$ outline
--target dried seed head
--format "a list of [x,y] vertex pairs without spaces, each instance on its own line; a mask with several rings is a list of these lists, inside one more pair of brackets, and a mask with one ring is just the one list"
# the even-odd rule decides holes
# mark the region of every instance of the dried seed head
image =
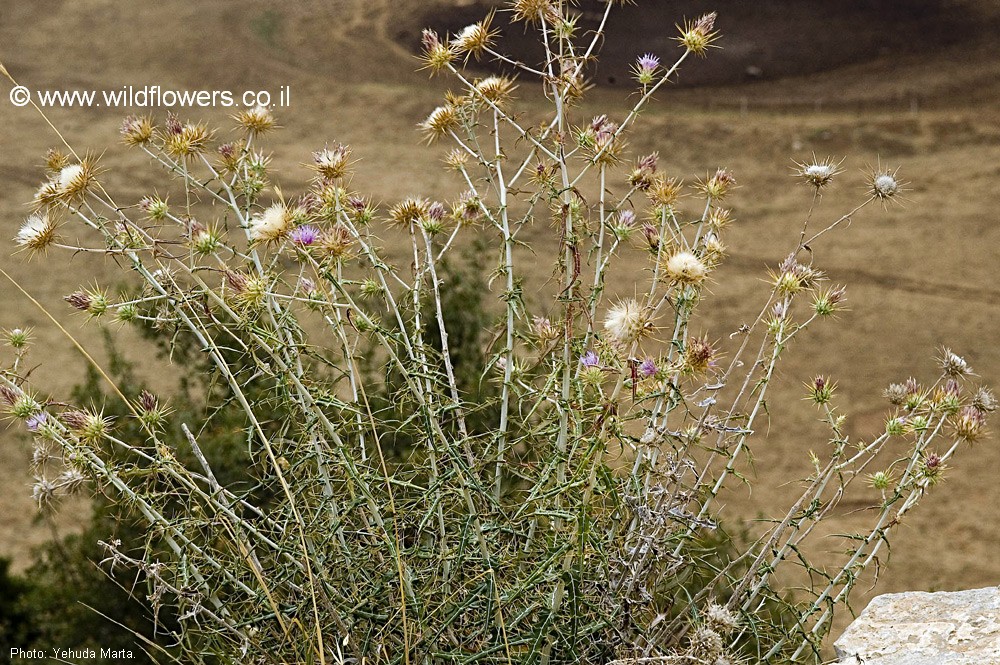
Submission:
[[700,626],[690,633],[688,638],[689,642],[689,650],[690,656],[696,662],[715,663],[716,659],[724,653],[724,642],[722,636],[716,631],[704,626]]
[[64,168],[70,164],[70,157],[58,150],[49,148],[46,153],[45,160],[45,167],[49,174],[54,175],[58,173]]
[[459,125],[459,115],[457,110],[453,105],[447,104],[435,108],[427,118],[418,126],[424,131],[428,138],[428,142],[432,142],[437,139],[448,134]]
[[500,107],[504,106],[511,98],[512,93],[517,87],[512,79],[502,76],[491,76],[475,82],[473,88],[477,94],[477,98],[480,97]]
[[331,258],[337,260],[341,260],[349,256],[354,243],[354,238],[348,229],[341,224],[337,224],[322,235],[320,241],[322,250]]
[[818,190],[827,186],[837,174],[841,172],[840,166],[841,162],[835,162],[829,157],[823,160],[816,160],[815,154],[810,162],[796,163],[796,168],[795,175],[814,187]]
[[352,150],[349,147],[339,143],[335,148],[331,148],[327,147],[322,150],[313,153],[313,163],[312,168],[318,173],[321,178],[328,180],[334,180],[342,178],[348,174],[349,158]]
[[996,410],[998,405],[997,399],[991,390],[985,387],[980,387],[976,392],[972,400],[971,405],[982,413],[990,413]]
[[82,472],[74,468],[67,468],[55,479],[55,484],[58,490],[66,494],[74,494],[80,491],[85,485],[88,479]]
[[50,511],[54,506],[57,496],[57,484],[43,477],[37,477],[32,487],[32,497],[41,511]]
[[665,266],[666,276],[672,281],[682,284],[697,284],[703,281],[708,273],[708,269],[700,259],[689,251],[680,251],[670,256],[667,260]]
[[532,24],[539,24],[543,21],[551,23],[558,19],[558,13],[552,5],[550,0],[513,0],[512,7],[512,21],[523,21]]
[[277,126],[273,113],[270,109],[262,105],[258,105],[257,107],[237,112],[233,117],[236,122],[246,130],[248,134],[255,135],[260,135],[269,131]]
[[713,346],[708,340],[706,336],[698,338],[693,338],[689,340],[685,348],[684,355],[684,368],[686,372],[694,374],[701,374],[706,372],[714,366],[716,361],[716,352]]
[[145,115],[141,116],[129,115],[123,121],[120,130],[124,144],[131,146],[137,146],[146,145],[152,138],[155,132],[155,126],[151,117]]
[[34,252],[44,251],[50,244],[56,240],[56,224],[46,211],[40,211],[29,216],[22,225],[14,239],[19,246]]
[[711,629],[723,635],[727,635],[733,632],[739,627],[740,623],[739,617],[722,605],[713,602],[708,605],[704,612],[703,618],[707,626]]
[[429,200],[410,197],[398,203],[389,210],[389,217],[392,222],[400,226],[407,227],[416,222],[426,215],[429,209]]
[[731,188],[736,187],[736,180],[732,173],[725,169],[719,168],[716,173],[697,183],[696,187],[702,194],[711,199],[716,201],[725,198]]
[[604,327],[611,340],[620,344],[632,343],[652,331],[653,326],[648,312],[635,299],[627,299],[619,302],[608,310],[605,320]]
[[901,192],[905,191],[905,183],[900,182],[897,176],[898,169],[891,170],[878,165],[868,169],[867,174],[868,189],[871,196],[885,204],[892,200],[898,199]]
[[180,131],[176,131],[176,125],[168,125],[168,131],[163,137],[163,150],[176,159],[189,159],[205,152],[214,134],[205,124],[201,123],[196,124],[188,123],[180,127]]
[[451,46],[458,54],[465,53],[467,57],[471,55],[478,59],[492,44],[498,33],[490,27],[495,12],[491,11],[482,21],[467,26],[451,40]]
[[77,200],[82,199],[95,182],[98,171],[96,160],[88,156],[78,163],[69,164],[62,169],[55,178],[57,196],[62,199],[69,200]]
[[957,355],[947,348],[942,348],[940,357],[938,358],[939,366],[947,376],[956,377],[961,377],[967,375],[972,374],[972,370],[965,359]]
[[683,192],[683,182],[678,179],[658,176],[653,179],[651,186],[647,189],[647,195],[654,204],[670,208],[676,205]]
[[277,241],[289,232],[293,225],[293,218],[291,210],[283,203],[274,204],[251,218],[248,224],[249,239],[254,243],[271,242]]
[[971,442],[980,438],[983,432],[986,422],[986,417],[983,412],[971,405],[962,408],[954,418],[952,423],[954,427],[956,435],[962,439]]

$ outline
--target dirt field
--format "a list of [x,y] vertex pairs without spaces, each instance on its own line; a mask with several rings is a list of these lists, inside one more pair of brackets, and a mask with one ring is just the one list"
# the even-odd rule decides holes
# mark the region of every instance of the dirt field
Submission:
[[[764,267],[780,260],[794,244],[810,193],[790,177],[791,160],[811,155],[845,157],[846,171],[822,203],[822,219],[833,219],[864,197],[862,168],[881,159],[910,183],[905,206],[867,210],[817,249],[816,261],[834,281],[848,284],[850,308],[837,322],[821,325],[793,347],[779,377],[768,435],[755,439],[754,492],[727,496],[733,514],[751,518],[788,504],[796,489],[794,479],[808,473],[808,452],[826,445],[811,408],[801,400],[801,384],[817,372],[835,376],[853,439],[869,437],[881,429],[886,406],[879,393],[890,382],[934,376],[933,354],[944,343],[965,356],[983,380],[1000,386],[1000,231],[996,195],[1000,172],[1000,62],[996,56],[1000,11],[993,2],[837,3],[839,10],[781,12],[786,2],[751,3],[769,10],[740,10],[741,2],[719,1],[723,52],[682,72],[682,86],[662,94],[630,141],[636,153],[659,150],[665,170],[689,179],[722,165],[735,170],[741,187],[732,198],[737,221],[727,241],[733,255],[717,277],[702,325],[716,338],[727,337],[765,296]],[[454,196],[461,188],[440,166],[443,147],[426,148],[414,127],[436,104],[447,83],[417,72],[413,52],[422,23],[453,29],[476,14],[474,1],[425,3],[382,0],[307,0],[298,3],[162,1],[139,5],[103,0],[28,2],[0,1],[0,59],[20,83],[34,89],[115,89],[128,84],[180,89],[292,89],[291,106],[277,111],[283,129],[270,143],[284,190],[294,193],[308,175],[300,164],[326,142],[350,143],[359,161],[354,186],[385,202],[414,193]],[[964,449],[946,479],[897,530],[890,564],[879,580],[878,591],[959,589],[1000,584],[1000,435]],[[0,85],[0,237],[13,237],[40,180],[42,156],[58,139],[33,110],[10,105],[7,84]],[[627,109],[626,62],[647,49],[667,53],[674,23],[708,5],[702,2],[644,2],[612,26],[611,56],[579,117]],[[162,180],[157,170],[117,143],[117,128],[125,109],[79,108],[51,112],[51,119],[78,151],[104,152],[105,179],[120,200],[135,201]],[[113,287],[120,279],[114,265],[83,256],[31,260],[2,251],[0,263],[90,346],[99,351],[99,334],[71,315],[61,296],[94,280]],[[27,442],[13,430],[0,431],[0,552],[23,564],[29,547],[49,537],[48,529],[33,522]],[[36,327],[35,382],[58,396],[82,377],[82,362],[64,339],[13,287],[0,284],[0,327]],[[865,500],[843,506],[842,532],[866,523]],[[526,238],[544,253],[557,240],[539,223]],[[225,125],[224,109],[202,109],[189,116]],[[619,273],[611,288],[631,290],[633,275]],[[137,361],[144,350],[133,340],[126,345]],[[528,101],[535,92],[526,85],[519,93]],[[64,529],[78,517],[63,514]]]

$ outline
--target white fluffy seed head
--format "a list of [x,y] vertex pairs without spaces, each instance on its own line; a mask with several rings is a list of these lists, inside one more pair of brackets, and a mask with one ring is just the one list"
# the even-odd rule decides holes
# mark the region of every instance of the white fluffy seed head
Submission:
[[55,238],[55,224],[46,212],[37,212],[28,217],[22,225],[15,237],[15,242],[22,247],[37,251],[46,248]]
[[608,310],[605,321],[604,327],[610,338],[619,343],[627,343],[634,342],[650,330],[651,325],[647,314],[635,299],[628,299],[619,302]]
[[672,280],[684,284],[693,284],[700,283],[707,276],[708,270],[704,263],[690,251],[681,251],[670,256],[665,265],[666,274]]
[[250,239],[254,242],[265,242],[277,240],[283,236],[290,230],[292,223],[292,217],[287,207],[283,204],[278,203],[271,206],[252,218],[249,223],[249,231]]

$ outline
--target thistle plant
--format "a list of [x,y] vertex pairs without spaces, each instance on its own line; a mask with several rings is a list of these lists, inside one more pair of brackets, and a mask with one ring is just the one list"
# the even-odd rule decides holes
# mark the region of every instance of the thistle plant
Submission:
[[[726,486],[740,482],[782,357],[813,325],[829,324],[845,306],[846,288],[829,283],[817,262],[825,237],[870,209],[896,202],[907,188],[893,168],[873,167],[855,208],[843,214],[822,213],[822,193],[836,184],[843,162],[816,158],[795,166],[808,214],[769,276],[756,317],[735,331],[703,333],[697,314],[726,255],[727,201],[738,196],[738,175],[722,167],[686,185],[656,154],[631,155],[627,143],[645,111],[685,66],[718,46],[714,12],[679,24],[677,55],[637,53],[630,108],[591,117],[582,111],[588,76],[618,2],[607,2],[598,30],[582,32],[571,3],[558,0],[514,0],[510,16],[537,34],[545,57],[528,64],[502,53],[494,14],[454,35],[423,32],[423,67],[455,87],[419,127],[431,144],[443,147],[455,190],[438,200],[420,195],[382,205],[353,189],[351,148],[329,142],[307,158],[313,177],[306,190],[289,197],[276,181],[265,145],[277,122],[266,107],[236,114],[240,138],[220,144],[221,131],[177,118],[126,117],[121,138],[169,175],[158,194],[123,202],[106,190],[97,158],[53,150],[28,218],[14,240],[26,253],[93,252],[111,256],[134,276],[131,291],[118,297],[93,284],[65,297],[69,305],[92,319],[160,329],[200,350],[222,390],[208,406],[236,405],[243,410],[252,489],[221,485],[198,439],[206,423],[171,423],[171,411],[153,394],[122,395],[142,436],[119,437],[116,424],[95,409],[39,398],[24,377],[27,333],[8,333],[15,360],[0,376],[0,398],[37,441],[37,501],[47,507],[86,481],[149,524],[147,543],[104,542],[108,560],[143,572],[150,606],[173,605],[186,661],[349,663],[776,663],[817,661],[835,609],[845,604],[862,571],[878,559],[893,528],[936,483],[959,450],[982,436],[996,401],[958,354],[941,351],[938,378],[890,385],[885,432],[867,440],[848,440],[834,379],[816,375],[802,389],[828,430],[797,500],[734,552],[713,546],[728,519],[717,500]],[[497,322],[482,367],[458,366],[443,295],[448,257],[473,242],[485,243],[496,260],[490,280]],[[837,567],[820,567],[808,559],[808,540],[858,480],[879,494],[870,530],[854,536]],[[526,297],[527,270],[535,263],[552,264],[553,292]],[[529,255],[520,236],[532,224],[550,224],[553,241]],[[630,297],[607,293],[608,277],[615,268],[638,280]],[[398,238],[407,250],[405,266],[391,264],[380,236]],[[538,95],[548,109],[537,117],[517,109],[517,95]],[[477,75],[476,61],[495,59],[503,74]],[[460,377],[471,375],[490,390],[473,390]]]

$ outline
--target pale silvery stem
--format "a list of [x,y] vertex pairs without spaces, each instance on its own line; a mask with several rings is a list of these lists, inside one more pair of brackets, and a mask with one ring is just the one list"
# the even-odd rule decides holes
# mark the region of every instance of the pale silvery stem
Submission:
[[500,143],[498,114],[494,113],[495,160],[493,165],[499,204],[500,222],[502,230],[504,247],[504,268],[506,287],[506,329],[504,353],[504,372],[497,449],[497,458],[494,481],[494,498],[499,501],[501,496],[503,467],[507,445],[507,436],[511,391],[511,381],[513,370],[513,358],[515,314],[513,264],[513,240],[510,230],[507,197],[508,193],[502,170],[502,152]]

